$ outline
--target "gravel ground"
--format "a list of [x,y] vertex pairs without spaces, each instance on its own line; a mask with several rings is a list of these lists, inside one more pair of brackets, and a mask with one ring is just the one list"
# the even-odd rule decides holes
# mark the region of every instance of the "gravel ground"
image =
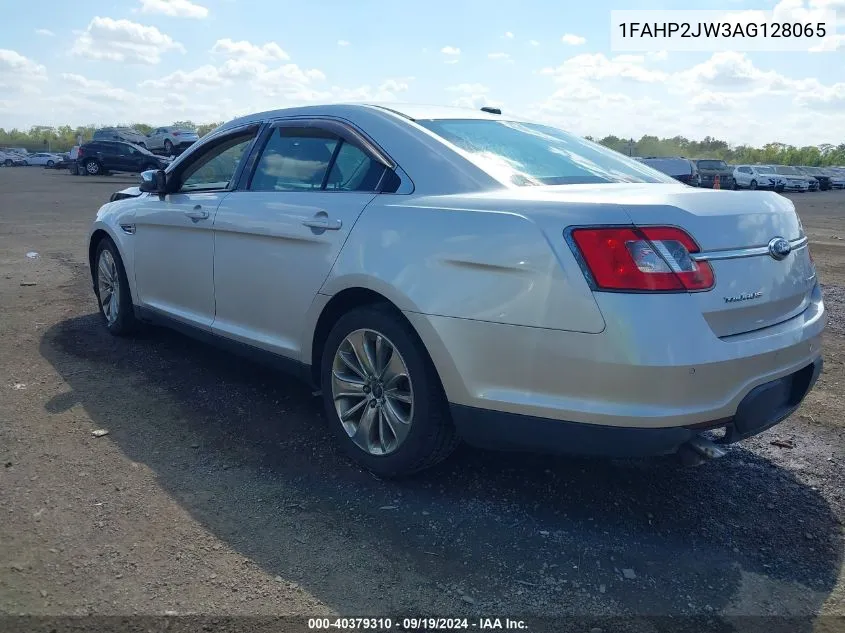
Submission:
[[[152,329],[132,340],[109,337],[98,318],[85,261],[87,228],[96,207],[129,181],[121,177],[81,178],[34,168],[0,169],[0,500],[0,615],[64,615],[200,614],[217,616],[266,615],[450,616],[531,618],[624,616],[611,630],[680,630],[681,623],[704,622],[726,631],[789,622],[789,631],[836,630],[845,620],[813,618],[845,615],[843,552],[845,320],[845,191],[794,196],[811,241],[832,321],[825,339],[825,372],[801,409],[778,427],[731,449],[725,458],[696,468],[683,468],[671,460],[622,461],[550,458],[462,449],[440,466],[406,482],[385,482],[349,464],[335,449],[321,418],[320,404],[304,384],[169,332]],[[534,622],[532,630],[566,630],[561,619]],[[633,616],[676,616],[671,620],[635,621]],[[776,616],[781,619],[730,619],[734,616]]]

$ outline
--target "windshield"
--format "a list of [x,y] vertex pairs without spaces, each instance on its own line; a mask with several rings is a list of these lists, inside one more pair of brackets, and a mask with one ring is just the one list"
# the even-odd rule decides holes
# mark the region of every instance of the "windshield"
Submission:
[[775,173],[775,172],[773,168],[768,166],[760,166],[755,169],[760,173],[768,174]]
[[541,125],[506,121],[449,119],[445,120],[418,120],[417,123],[469,154],[468,158],[496,179],[519,186],[634,182],[639,183],[675,183],[673,178],[619,153],[558,129]]
[[698,160],[698,167],[704,169],[721,169],[725,170],[729,168],[724,161],[720,160]]
[[799,171],[793,167],[787,166],[775,166],[776,172],[780,174],[793,175],[801,175]]

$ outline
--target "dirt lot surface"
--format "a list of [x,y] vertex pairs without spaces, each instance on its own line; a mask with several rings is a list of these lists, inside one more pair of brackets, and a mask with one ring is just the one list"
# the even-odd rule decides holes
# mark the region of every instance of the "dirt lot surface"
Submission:
[[[673,460],[617,461],[506,455],[462,448],[443,465],[406,482],[383,482],[351,465],[335,449],[321,418],[320,403],[304,384],[169,332],[152,330],[133,340],[110,337],[97,314],[86,261],[86,231],[97,207],[132,178],[85,178],[34,168],[0,170],[0,615],[179,614],[510,616],[799,615],[790,631],[835,630],[837,620],[806,616],[845,615],[843,548],[845,437],[845,191],[794,195],[825,289],[831,321],[825,339],[825,374],[800,410],[774,429],[731,449],[726,457],[697,468],[681,468]],[[547,620],[547,630],[564,630]]]

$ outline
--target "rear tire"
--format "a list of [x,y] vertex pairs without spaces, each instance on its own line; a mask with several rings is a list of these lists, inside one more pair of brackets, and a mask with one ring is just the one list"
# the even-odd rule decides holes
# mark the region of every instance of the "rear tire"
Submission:
[[[455,448],[459,442],[439,378],[426,350],[411,326],[387,306],[374,305],[355,309],[340,318],[328,335],[321,360],[321,381],[325,412],[331,430],[346,454],[359,465],[382,477],[399,477],[409,475],[432,466],[446,458]],[[372,353],[364,358],[378,358],[377,349],[383,351],[381,378],[366,369],[367,362],[359,363],[354,360],[364,353],[365,348]],[[357,354],[350,345],[350,340],[362,342]],[[345,409],[346,422],[341,422],[338,408]],[[372,423],[362,427],[369,409]],[[358,370],[351,368],[343,358],[352,359]],[[360,443],[369,445],[369,449],[361,448]],[[334,378],[343,376],[343,384]],[[370,428],[370,432],[360,432],[364,428]],[[388,376],[403,376],[395,380]],[[375,341],[380,337],[379,348]]]
[[103,237],[98,244],[94,261],[93,275],[94,287],[101,315],[109,332],[116,336],[124,336],[134,333],[137,329],[138,323],[135,317],[131,294],[125,270],[117,248],[111,238]]
[[173,146],[172,142],[168,139],[166,139],[163,146],[164,148],[165,153],[169,156],[172,154],[173,150]]
[[102,172],[102,167],[97,161],[93,159],[89,159],[84,163],[84,167],[87,174],[92,175],[100,175]]

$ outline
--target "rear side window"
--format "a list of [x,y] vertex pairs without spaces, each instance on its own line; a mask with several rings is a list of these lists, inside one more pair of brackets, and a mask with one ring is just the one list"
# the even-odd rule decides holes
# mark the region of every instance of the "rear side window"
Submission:
[[558,129],[543,125],[507,121],[472,119],[444,119],[440,120],[418,120],[417,123],[466,153],[467,158],[498,180],[519,186],[633,182],[645,183],[674,182],[672,178],[629,157]]
[[281,127],[274,130],[259,159],[249,187],[253,191],[308,191],[322,189],[336,149],[341,141],[337,136],[329,132],[315,128],[287,128]]
[[384,170],[384,166],[373,160],[359,148],[345,141],[341,141],[341,145],[337,153],[326,184],[326,190],[351,191],[374,191]]

